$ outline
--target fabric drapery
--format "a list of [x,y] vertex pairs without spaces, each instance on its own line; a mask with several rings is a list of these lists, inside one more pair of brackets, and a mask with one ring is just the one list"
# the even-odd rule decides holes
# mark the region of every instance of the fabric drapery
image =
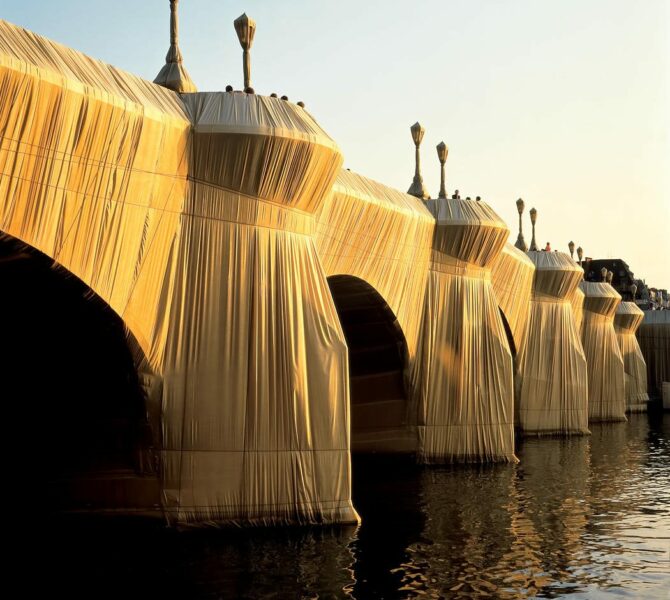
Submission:
[[580,286],[585,295],[582,340],[588,366],[589,394],[589,422],[626,420],[625,413],[626,408],[624,378],[624,364],[614,327],[614,315],[621,301],[621,297],[610,284],[604,283],[583,281]]
[[576,287],[570,299],[571,303],[576,326],[578,331],[581,339],[581,332],[583,320],[583,316],[584,294],[580,287]]
[[615,311],[614,322],[615,330],[624,363],[624,383],[626,402],[626,410],[630,412],[642,412],[646,411],[649,398],[647,391],[647,373],[645,361],[635,334],[644,317],[644,312],[633,302],[621,302]]
[[315,242],[318,254],[327,276],[342,274],[354,276],[366,281],[380,293],[396,316],[406,339],[410,366],[415,356],[434,227],[434,219],[420,200],[348,170],[341,170],[330,193],[316,216]]
[[535,266],[527,336],[517,355],[516,361],[515,396],[517,425],[524,433],[543,434],[556,434],[560,433],[579,434],[588,433],[588,398],[586,361],[570,300],[583,275],[581,268],[568,256],[562,253],[532,251],[527,254]]
[[152,421],[155,450],[159,452],[164,512],[177,522],[219,522],[243,524],[357,522],[350,498],[349,401],[346,344],[313,241],[314,217],[339,172],[342,160],[337,147],[305,110],[282,100],[238,93],[177,94],[9,24],[0,21],[0,229],[41,250],[91,287],[124,320],[147,358],[138,367],[147,389],[147,411]]
[[436,199],[425,203],[436,220],[431,264],[426,289],[420,340],[412,376],[413,407],[419,438],[419,457],[423,462],[486,461],[514,461],[512,358],[491,282],[490,266],[503,250],[509,231],[492,209],[482,202],[453,199]]
[[535,266],[525,253],[507,242],[502,251],[492,266],[492,283],[498,304],[508,322],[514,341],[517,353],[524,343],[530,311],[530,304]]

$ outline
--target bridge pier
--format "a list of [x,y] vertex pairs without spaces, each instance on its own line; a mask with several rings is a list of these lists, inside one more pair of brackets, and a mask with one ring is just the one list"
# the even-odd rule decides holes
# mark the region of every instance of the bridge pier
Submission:
[[447,198],[427,201],[427,205],[436,220],[431,264],[426,292],[419,346],[412,376],[419,443],[419,457],[424,463],[461,462],[514,461],[513,386],[512,358],[491,282],[490,266],[502,251],[509,231],[504,224],[485,203]]

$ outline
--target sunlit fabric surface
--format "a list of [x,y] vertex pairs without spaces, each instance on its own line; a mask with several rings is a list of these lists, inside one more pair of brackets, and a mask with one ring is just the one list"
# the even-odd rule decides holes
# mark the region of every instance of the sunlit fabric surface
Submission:
[[342,274],[351,275],[364,280],[377,290],[391,307],[401,326],[407,342],[410,365],[415,355],[435,221],[421,201],[416,198],[347,170],[341,170],[330,194],[317,214],[315,241],[319,257],[327,276]]
[[162,506],[170,518],[180,522],[207,521],[244,524],[354,522],[358,519],[350,501],[349,408],[346,345],[313,242],[313,218],[342,166],[339,150],[305,110],[281,100],[242,94],[212,93],[181,96],[4,22],[0,22],[0,229],[41,250],[85,282],[122,317],[146,356],[137,367],[143,375],[163,488]]
[[517,352],[524,342],[530,311],[530,304],[535,266],[526,254],[509,243],[506,243],[502,251],[492,266],[492,283],[498,304],[508,322],[514,341]]
[[583,275],[583,271],[568,255],[557,252],[532,251],[527,254],[535,266],[528,332],[524,343],[518,351],[516,362],[516,424],[524,433],[543,434],[557,434],[561,433],[580,434],[588,432],[588,398],[586,361],[570,300]]
[[645,311],[643,320],[638,330],[637,335],[641,350],[647,365],[648,387],[649,393],[655,397],[661,397],[663,382],[670,382],[670,309],[661,311]]
[[425,462],[473,461],[514,461],[512,358],[491,282],[490,267],[502,251],[509,232],[506,226],[489,206],[482,202],[452,199],[427,200],[427,206],[436,219],[431,264],[426,288],[422,327],[412,378],[413,401],[419,436],[419,457]]
[[[416,431],[409,426],[408,395],[409,373],[415,358],[435,220],[420,200],[349,171],[342,170],[317,216],[315,242],[320,261],[334,288],[336,306],[340,310],[343,302],[349,306],[341,313],[345,335],[354,336],[350,347],[352,448],[357,452],[414,452],[417,444]],[[377,292],[391,314],[384,316],[369,306],[354,316],[356,306],[362,307],[368,302],[362,297]],[[380,328],[385,329],[392,320],[398,329],[395,350],[379,337]],[[359,290],[345,300],[341,295],[344,289],[353,290],[353,285]],[[395,366],[387,357],[395,352],[400,355]],[[356,280],[344,283],[342,277]]]
[[621,301],[621,297],[610,284],[604,283],[583,281],[580,286],[585,295],[582,339],[588,367],[589,393],[589,422],[626,420],[625,413],[626,407],[624,377],[624,363],[614,327],[614,314]]
[[583,292],[580,287],[576,287],[573,293],[570,298],[571,303],[576,326],[581,338],[581,332],[583,320],[583,312],[584,300],[585,296]]
[[649,399],[647,391],[647,371],[645,361],[635,334],[644,317],[644,312],[633,302],[621,302],[617,308],[614,318],[615,331],[624,363],[624,382],[626,402],[626,410],[630,412],[644,412],[647,408],[647,403]]

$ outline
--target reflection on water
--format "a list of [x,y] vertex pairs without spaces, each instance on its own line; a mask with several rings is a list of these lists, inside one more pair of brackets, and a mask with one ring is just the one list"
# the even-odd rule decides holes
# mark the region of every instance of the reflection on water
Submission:
[[354,466],[355,503],[365,521],[360,528],[335,528],[239,531],[204,530],[179,532],[159,528],[107,522],[64,524],[49,534],[31,563],[35,573],[49,572],[48,588],[59,595],[172,597],[189,598],[499,598],[548,597],[595,598],[613,595],[635,598],[667,598],[670,580],[670,416],[634,414],[628,423],[592,425],[592,437],[530,439],[519,442],[520,465],[437,467],[423,468],[404,460],[356,460]]

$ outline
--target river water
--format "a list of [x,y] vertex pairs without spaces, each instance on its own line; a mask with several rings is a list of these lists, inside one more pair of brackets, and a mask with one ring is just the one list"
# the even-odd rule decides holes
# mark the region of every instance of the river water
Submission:
[[513,598],[538,597],[668,599],[670,585],[670,414],[631,415],[628,423],[593,425],[591,437],[520,440],[518,448],[519,465],[420,467],[407,460],[354,460],[354,500],[363,520],[361,527],[175,531],[156,526],[105,520],[54,526],[31,554],[34,581],[26,580],[26,590],[47,580],[49,590],[58,597],[227,598]]

